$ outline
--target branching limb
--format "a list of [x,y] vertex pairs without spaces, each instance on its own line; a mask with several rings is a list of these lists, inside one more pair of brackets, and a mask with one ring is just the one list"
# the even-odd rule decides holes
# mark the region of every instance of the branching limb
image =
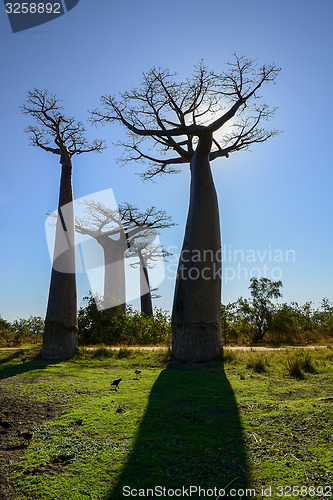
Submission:
[[[225,72],[218,74],[210,70],[201,62],[194,70],[192,77],[182,82],[176,81],[176,76],[169,71],[155,68],[144,74],[141,85],[123,93],[119,97],[108,95],[101,97],[101,108],[92,112],[92,120],[96,123],[118,122],[125,126],[131,140],[120,143],[124,151],[122,162],[141,162],[148,163],[148,168],[142,175],[142,179],[152,179],[158,174],[173,173],[179,170],[173,166],[191,162],[199,137],[216,134],[227,122],[239,128],[235,134],[225,133],[222,142],[213,136],[214,149],[210,152],[210,159],[226,156],[231,152],[247,148],[253,143],[262,142],[275,135],[276,131],[265,132],[259,124],[273,114],[264,104],[261,108],[253,105],[259,100],[258,91],[267,83],[274,83],[279,71],[275,64],[258,66],[256,61],[234,54],[234,60],[228,64]],[[149,137],[151,147],[147,150],[142,146]],[[172,156],[172,151],[177,152],[178,158]],[[151,153],[152,148],[160,154]]]
[[[85,128],[81,122],[76,120],[72,117],[67,117],[63,116],[63,108],[60,104],[60,99],[55,95],[51,94],[46,90],[35,89],[28,93],[27,101],[21,108],[22,113],[33,117],[38,124],[28,126],[25,131],[30,134],[30,145],[37,147],[54,154],[64,155],[70,160],[73,155],[89,152],[101,152],[105,147],[104,141],[96,140],[91,143],[85,138]],[[51,141],[55,142],[56,148],[50,146]]]

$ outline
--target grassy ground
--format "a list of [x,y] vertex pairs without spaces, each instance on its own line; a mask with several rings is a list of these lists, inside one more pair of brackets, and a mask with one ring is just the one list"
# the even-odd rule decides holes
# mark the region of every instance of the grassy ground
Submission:
[[[170,362],[165,351],[139,352],[124,349],[112,351],[101,348],[96,351],[82,350],[72,361],[48,363],[39,360],[34,351],[0,352],[0,416],[12,426],[7,429],[0,426],[0,499],[86,499],[115,500],[132,497],[123,495],[125,485],[132,488],[175,488],[195,486],[208,490],[200,496],[192,490],[192,498],[217,498],[208,488],[225,488],[230,495],[231,489],[238,490],[231,498],[263,498],[262,487],[272,499],[294,496],[305,498],[323,498],[320,492],[333,494],[332,412],[333,348],[311,350],[254,352],[225,351],[224,366],[218,363],[207,366],[186,365]],[[16,434],[18,429],[35,431],[31,443]],[[111,388],[111,381],[122,377],[118,390]],[[304,487],[298,490],[289,491],[287,486]],[[142,377],[135,376],[135,368],[142,371]],[[157,492],[150,498],[159,498]],[[247,490],[246,496],[240,490]]]

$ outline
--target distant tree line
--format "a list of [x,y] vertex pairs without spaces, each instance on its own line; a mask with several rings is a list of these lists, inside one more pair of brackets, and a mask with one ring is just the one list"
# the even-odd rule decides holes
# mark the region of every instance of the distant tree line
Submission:
[[147,315],[141,312],[134,310],[128,305],[125,312],[120,308],[117,314],[105,314],[105,311],[99,310],[96,304],[96,298],[90,294],[85,300],[85,305],[79,309],[78,316],[78,328],[79,344],[84,345],[93,345],[97,344],[114,345],[120,344],[131,345],[145,345],[170,344],[171,340],[171,327],[169,314],[156,308],[153,315]]
[[[333,342],[333,304],[325,297],[317,309],[310,301],[300,306],[297,302],[285,303],[277,303],[277,299],[282,297],[282,281],[272,281],[267,278],[252,278],[249,288],[250,298],[241,298],[226,305],[221,303],[221,318],[223,341],[224,345],[237,344],[268,344],[272,345],[289,344],[327,344]],[[171,340],[171,318],[167,312],[155,308],[154,317],[135,310],[128,306],[125,312],[120,308],[118,314],[111,315],[99,310],[91,293],[85,300],[78,313],[78,333],[80,345],[94,345],[98,344],[113,345],[169,345]],[[38,344],[42,343],[44,323],[40,316],[31,316],[27,319],[19,319],[12,322],[7,321],[0,316],[0,347]]]
[[315,308],[311,301],[301,305],[296,302],[276,304],[275,300],[282,296],[281,290],[283,282],[279,281],[274,282],[266,278],[252,278],[249,288],[251,293],[251,299],[239,298],[237,301],[221,306],[222,330],[224,344],[248,344],[253,343],[282,344],[306,344],[333,341],[333,304],[326,297],[322,301],[319,308]]
[[44,326],[44,319],[39,316],[31,316],[27,319],[20,318],[11,322],[4,319],[0,316],[0,347],[11,346],[15,347],[25,344],[23,343],[32,344],[40,344],[43,338]]

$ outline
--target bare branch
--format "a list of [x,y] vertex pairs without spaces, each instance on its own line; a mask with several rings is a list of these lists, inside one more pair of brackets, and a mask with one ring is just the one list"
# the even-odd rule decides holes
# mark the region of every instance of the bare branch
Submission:
[[91,200],[82,202],[85,214],[84,218],[75,218],[75,227],[77,232],[91,236],[97,240],[102,237],[107,237],[117,235],[123,235],[126,239],[128,246],[141,244],[146,247],[156,236],[158,230],[165,229],[175,225],[170,216],[168,216],[164,210],[159,210],[153,206],[144,211],[140,211],[137,207],[127,203],[120,204],[117,210],[107,206],[102,203]]
[[[99,123],[119,122],[127,128],[129,140],[121,143],[124,153],[122,157],[123,164],[140,161],[148,164],[148,168],[142,175],[142,179],[152,179],[156,174],[173,173],[179,170],[172,166],[190,162],[200,137],[214,135],[213,139],[214,148],[210,154],[210,159],[226,156],[231,152],[247,148],[252,143],[262,142],[275,135],[276,131],[264,132],[260,125],[262,121],[268,119],[272,114],[265,105],[260,107],[256,105],[259,98],[257,91],[267,83],[274,83],[279,71],[275,64],[258,66],[256,61],[235,54],[232,62],[228,63],[226,71],[218,74],[208,69],[202,62],[195,67],[191,77],[182,82],[176,80],[176,75],[160,68],[153,68],[143,75],[143,82],[138,86],[117,96],[106,95],[101,98],[101,108],[92,112],[92,122]],[[228,122],[235,126],[236,133],[225,133],[222,142],[215,137],[215,133]],[[149,137],[151,146],[146,150],[145,145]],[[174,157],[172,152],[176,152],[179,157]],[[151,150],[158,151],[159,154],[152,153]]]
[[[62,112],[63,108],[60,104],[60,99],[55,95],[49,94],[47,90],[34,89],[28,93],[27,101],[21,108],[22,113],[33,117],[38,124],[28,126],[25,131],[30,134],[30,144],[52,153],[60,155],[65,155],[69,158],[76,154],[81,154],[87,152],[101,152],[105,147],[104,141],[96,140],[90,144],[85,137],[85,128],[81,122],[76,120],[72,117],[65,117]],[[55,143],[56,147],[54,148],[50,146],[51,141]]]

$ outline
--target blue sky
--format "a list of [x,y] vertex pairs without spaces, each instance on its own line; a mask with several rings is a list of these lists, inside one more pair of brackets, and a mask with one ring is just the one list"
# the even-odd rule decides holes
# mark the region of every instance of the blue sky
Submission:
[[[256,252],[256,262],[226,261],[223,288],[223,303],[248,295],[249,275],[253,267],[268,266],[284,282],[284,300],[303,302],[311,300],[317,305],[324,296],[333,301],[333,232],[331,228],[333,220],[331,138],[332,105],[330,95],[333,77],[332,55],[333,37],[332,31],[333,5],[330,0],[281,0],[274,2],[259,0],[233,2],[221,0],[194,1],[108,0],[82,0],[68,14],[37,28],[13,34],[2,4],[0,10],[1,69],[1,173],[0,194],[1,230],[0,263],[1,267],[0,314],[7,319],[45,314],[50,274],[50,263],[44,229],[46,212],[57,207],[60,168],[57,157],[30,147],[24,129],[29,120],[18,111],[29,89],[36,87],[48,89],[61,97],[67,114],[86,121],[88,109],[96,108],[101,95],[125,90],[140,82],[142,73],[154,66],[168,67],[184,78],[190,75],[193,66],[202,59],[218,72],[235,51],[263,63],[275,62],[282,69],[275,86],[266,86],[262,93],[266,102],[279,108],[269,126],[282,130],[282,134],[261,145],[254,146],[251,152],[234,153],[229,159],[216,160],[212,165],[220,204],[223,246],[227,250],[242,250],[245,260],[250,250]],[[181,247],[188,205],[189,183],[188,165],[181,174],[156,179],[157,183],[143,183],[135,173],[141,170],[139,165],[120,168],[114,161],[121,152],[111,144],[123,135],[121,127],[109,125],[98,130],[89,126],[88,136],[105,138],[109,148],[100,155],[82,155],[74,160],[74,193],[77,198],[111,187],[118,203],[128,201],[143,209],[153,205],[166,210],[179,225],[162,233],[161,240],[165,247]],[[158,292],[163,296],[154,305],[167,309],[171,309],[174,281],[169,271]],[[78,278],[79,306],[90,288],[87,277],[81,274]],[[295,258],[286,262],[277,262],[268,255],[285,255],[286,250],[293,250]]]

